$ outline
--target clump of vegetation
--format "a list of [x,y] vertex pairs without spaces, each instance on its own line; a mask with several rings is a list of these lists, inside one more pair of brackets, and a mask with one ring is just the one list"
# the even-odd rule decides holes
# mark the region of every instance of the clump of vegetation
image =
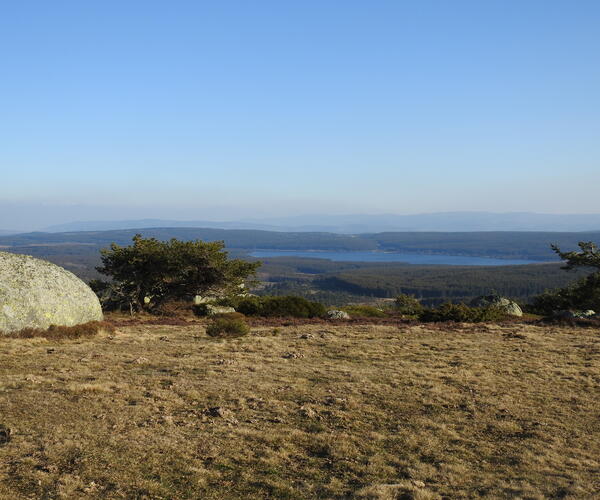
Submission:
[[557,311],[568,310],[589,310],[600,311],[600,273],[594,273],[564,288],[547,291],[535,297],[528,309],[530,311],[537,314],[550,315]]
[[326,314],[326,309],[323,304],[316,302],[310,301],[302,297],[292,296],[252,296],[250,297],[242,297],[230,299],[227,303],[233,307],[239,312],[247,316],[282,317],[313,318],[322,316]]
[[552,244],[552,248],[565,262],[563,269],[567,270],[586,269],[596,269],[591,274],[565,287],[547,291],[536,297],[528,309],[537,314],[549,315],[562,310],[590,310],[600,311],[600,251],[597,245],[591,242],[579,242],[580,251],[562,252],[558,246]]
[[448,321],[474,323],[479,322],[498,321],[506,318],[506,313],[500,309],[495,307],[484,307],[482,308],[470,307],[462,303],[456,304],[448,302],[436,308],[426,309],[420,314],[419,319],[425,322],[443,322]]
[[240,337],[248,334],[251,331],[248,325],[242,318],[234,317],[220,317],[215,319],[207,326],[206,331],[207,335],[214,337],[220,337],[231,338]]
[[243,314],[239,312],[227,312],[225,313],[218,313],[211,317],[214,319],[228,319],[245,320],[246,316]]
[[373,306],[365,305],[350,305],[342,308],[343,311],[347,312],[350,316],[355,317],[368,317],[377,318],[386,317],[386,313],[379,308]]
[[423,312],[424,308],[420,301],[412,295],[405,294],[401,294],[396,296],[394,304],[396,311],[403,315],[412,316],[419,316]]
[[114,327],[106,322],[100,321],[94,321],[72,326],[63,326],[51,325],[48,329],[28,328],[13,332],[5,333],[0,333],[0,339],[17,338],[21,339],[38,338],[45,338],[49,340],[57,340],[74,339],[94,336],[101,332],[114,333]]
[[128,309],[132,312],[141,310],[156,311],[166,302],[176,300],[191,300],[196,294],[204,295],[215,291],[233,293],[255,273],[260,263],[228,258],[223,242],[181,241],[174,238],[167,242],[160,241],[155,238],[144,238],[139,234],[133,237],[133,245],[122,247],[114,243],[107,249],[101,250],[102,266],[96,268],[99,272],[110,277],[110,282],[95,280],[89,283],[99,296],[105,309]]

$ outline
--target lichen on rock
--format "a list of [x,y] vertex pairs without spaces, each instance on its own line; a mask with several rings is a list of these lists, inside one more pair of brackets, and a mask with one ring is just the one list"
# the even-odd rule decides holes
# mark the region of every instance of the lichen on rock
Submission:
[[0,333],[4,332],[8,333],[26,328],[47,328],[51,325],[71,326],[92,321],[101,321],[103,317],[99,300],[93,291],[82,281],[69,271],[49,262],[24,255],[0,252]]

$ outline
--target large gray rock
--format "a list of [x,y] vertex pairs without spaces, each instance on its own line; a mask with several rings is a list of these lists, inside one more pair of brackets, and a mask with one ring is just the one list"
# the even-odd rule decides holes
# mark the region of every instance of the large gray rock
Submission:
[[46,329],[51,325],[70,326],[103,319],[100,303],[95,293],[82,281],[70,272],[52,263],[24,255],[0,252],[0,333],[16,331],[26,328],[35,328]]
[[523,315],[522,310],[518,304],[506,298],[495,295],[491,295],[487,296],[482,296],[475,299],[470,303],[474,307],[495,307],[501,309],[508,315],[520,317]]

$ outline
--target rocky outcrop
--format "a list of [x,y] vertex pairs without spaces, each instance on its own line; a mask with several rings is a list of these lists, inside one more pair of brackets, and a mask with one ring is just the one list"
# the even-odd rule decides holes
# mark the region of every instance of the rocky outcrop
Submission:
[[517,303],[506,298],[496,295],[490,295],[486,296],[482,296],[475,299],[471,302],[471,306],[476,307],[495,307],[502,310],[508,315],[520,317],[523,315],[522,309],[520,307]]
[[92,321],[101,321],[103,317],[99,301],[95,293],[82,281],[70,272],[52,263],[24,255],[0,252],[0,332],[11,332],[29,328],[47,329],[50,325],[71,326]]

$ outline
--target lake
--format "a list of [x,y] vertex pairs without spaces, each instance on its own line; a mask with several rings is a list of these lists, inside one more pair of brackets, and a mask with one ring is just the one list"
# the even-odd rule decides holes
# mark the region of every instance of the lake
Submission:
[[363,251],[312,251],[290,250],[258,250],[250,253],[251,256],[259,258],[276,257],[297,257],[325,259],[342,262],[352,261],[357,262],[395,262],[411,264],[432,265],[481,266],[495,266],[518,265],[542,263],[538,261],[517,259],[501,259],[482,257],[443,255],[415,254],[385,252]]

